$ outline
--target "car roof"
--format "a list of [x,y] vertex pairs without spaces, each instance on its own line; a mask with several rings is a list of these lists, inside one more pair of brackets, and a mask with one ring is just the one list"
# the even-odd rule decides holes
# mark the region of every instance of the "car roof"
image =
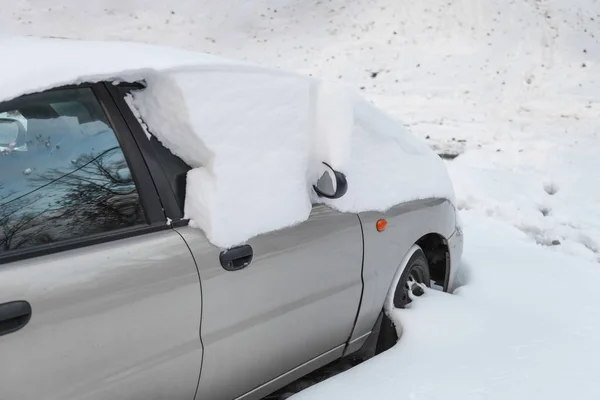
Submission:
[[269,69],[204,53],[168,47],[139,43],[116,41],[89,41],[44,37],[0,36],[0,50],[3,60],[0,64],[0,102],[12,99],[21,95],[44,90],[65,85],[106,80],[124,80],[133,81],[142,79],[150,73],[185,68],[207,68],[214,70],[234,68],[239,69],[258,69],[269,71]]

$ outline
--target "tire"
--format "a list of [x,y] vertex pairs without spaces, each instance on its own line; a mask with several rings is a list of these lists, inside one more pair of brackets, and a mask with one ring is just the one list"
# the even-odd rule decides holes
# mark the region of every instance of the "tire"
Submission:
[[[395,277],[396,284],[394,288],[394,292],[387,295],[392,301],[393,308],[406,308],[410,303],[408,283],[411,278],[416,282],[429,287],[431,282],[429,266],[423,250],[419,246],[415,245],[411,248],[412,254],[402,270],[399,277]],[[393,323],[386,314],[384,309],[376,350],[376,355],[392,347],[398,340],[396,329]],[[423,293],[421,288],[413,285],[413,294],[420,295]]]

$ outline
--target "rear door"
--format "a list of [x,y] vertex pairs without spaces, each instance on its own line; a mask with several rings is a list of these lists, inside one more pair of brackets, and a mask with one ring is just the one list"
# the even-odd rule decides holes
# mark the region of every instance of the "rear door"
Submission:
[[[184,237],[194,256],[198,266],[202,285],[203,301],[201,334],[204,348],[202,372],[196,399],[231,399],[252,391],[252,399],[267,393],[260,387],[318,357],[317,363],[326,363],[342,355],[345,345],[351,334],[360,302],[362,287],[361,275],[363,248],[361,225],[357,215],[338,212],[321,205],[314,206],[309,219],[297,226],[252,238],[238,253],[241,261],[252,253],[252,262],[245,268],[233,271],[223,267],[220,260],[222,250],[210,244],[201,230],[188,227],[186,221],[182,220],[185,191],[185,177],[189,167],[166,149],[153,137],[147,140],[137,120],[122,99],[133,87],[125,85],[119,88],[108,86],[136,137],[153,175],[159,189],[169,188],[173,201],[167,202],[168,193],[161,193],[165,208],[177,231]],[[291,379],[296,375],[292,374],[278,381],[275,386]]]
[[202,357],[199,335],[201,296],[197,271],[193,258],[181,236],[168,226],[150,176],[133,139],[103,85],[83,85],[31,95],[0,104],[0,278],[0,399],[148,399],[152,398],[193,399],[198,381]]

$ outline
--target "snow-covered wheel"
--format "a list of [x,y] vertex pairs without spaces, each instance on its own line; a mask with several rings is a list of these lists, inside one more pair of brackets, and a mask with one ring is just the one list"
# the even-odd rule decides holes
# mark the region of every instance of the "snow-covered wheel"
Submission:
[[405,308],[411,301],[409,293],[411,292],[418,297],[424,293],[421,284],[430,287],[431,282],[429,266],[423,250],[420,247],[415,250],[408,262],[397,283],[393,299],[393,304],[394,308]]
[[404,268],[399,269],[392,283],[390,292],[387,298],[376,349],[377,354],[382,352],[393,346],[398,340],[397,330],[393,323],[389,318],[387,314],[395,308],[398,309],[406,308],[411,301],[410,292],[415,296],[419,296],[423,294],[423,286],[430,287],[431,282],[429,266],[425,255],[423,251],[418,245],[414,245],[409,251],[403,261]]

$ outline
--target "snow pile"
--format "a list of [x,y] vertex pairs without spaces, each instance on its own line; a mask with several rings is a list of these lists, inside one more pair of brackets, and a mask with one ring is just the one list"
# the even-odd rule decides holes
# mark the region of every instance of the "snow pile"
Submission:
[[[165,71],[176,67],[180,68],[207,65],[217,66],[221,65],[242,64],[237,62],[206,54],[171,48],[128,42],[79,41],[55,39],[43,39],[7,36],[0,36],[0,47],[7,61],[0,63],[0,101],[8,100],[24,94],[40,91],[64,85],[105,80],[113,80],[136,81],[156,71]],[[43,61],[43,72],[39,69]]]
[[350,151],[350,159],[346,167],[342,171],[347,174],[349,182],[347,195],[339,199],[323,201],[339,211],[356,212],[367,210],[383,211],[402,200],[407,201],[427,197],[436,197],[454,200],[454,194],[452,184],[447,174],[443,160],[434,154],[424,141],[414,136],[405,128],[372,105],[364,101],[357,101],[355,108],[355,122]]
[[[65,39],[3,39],[0,46],[7,54],[14,54],[27,66],[42,54],[53,54],[43,74],[35,74],[28,68],[15,68],[10,64],[0,64],[0,91],[6,99],[25,93],[72,83],[106,80],[127,81],[144,80],[148,88],[134,93],[127,101],[150,133],[193,168],[188,174],[184,214],[192,226],[200,227],[213,244],[226,248],[242,243],[252,237],[293,225],[309,218],[313,202],[320,202],[311,189],[318,179],[319,166],[325,162],[346,173],[350,188],[342,199],[322,201],[339,210],[356,212],[387,209],[404,201],[433,197],[453,199],[452,185],[441,159],[422,141],[413,136],[395,121],[356,95],[342,88],[299,75],[246,65],[182,51],[128,43],[75,42]],[[122,60],[112,54],[128,58]]]
[[196,71],[182,71],[147,79],[148,89],[134,94],[134,103],[153,133],[173,152],[194,168],[188,173],[185,206],[185,214],[191,225],[201,227],[211,242],[223,248],[243,242],[253,236],[297,223],[307,219],[311,209],[307,178],[311,146],[309,110],[310,83],[306,80],[289,75],[247,71],[232,72],[208,71],[200,74]]
[[[434,154],[424,142],[414,137],[399,124],[371,105],[341,88],[294,75],[265,70],[230,69],[221,71],[171,71],[167,74],[146,77],[148,89],[134,94],[133,103],[153,134],[168,148],[194,168],[188,173],[185,212],[190,224],[201,228],[213,244],[222,247],[231,247],[257,235],[290,226],[308,219],[313,203],[323,202],[340,211],[353,212],[372,210],[385,210],[403,201],[431,197],[453,198],[453,189],[442,160]],[[319,166],[323,161],[344,172],[349,180],[349,191],[340,200],[318,199],[311,188],[318,178]]]
[[600,324],[596,310],[600,300],[600,294],[596,288],[600,275],[597,265],[568,255],[556,254],[532,243],[526,235],[511,226],[467,212],[463,214],[466,242],[464,257],[463,286],[453,295],[429,290],[406,310],[395,310],[395,317],[402,326],[402,338],[396,346],[384,353],[354,368],[293,396],[294,400],[341,399],[345,400],[378,398],[399,399],[485,399],[489,400],[522,399],[537,399],[556,400],[574,397],[593,400],[600,397],[600,386],[597,382],[600,364],[596,356],[600,351]]

